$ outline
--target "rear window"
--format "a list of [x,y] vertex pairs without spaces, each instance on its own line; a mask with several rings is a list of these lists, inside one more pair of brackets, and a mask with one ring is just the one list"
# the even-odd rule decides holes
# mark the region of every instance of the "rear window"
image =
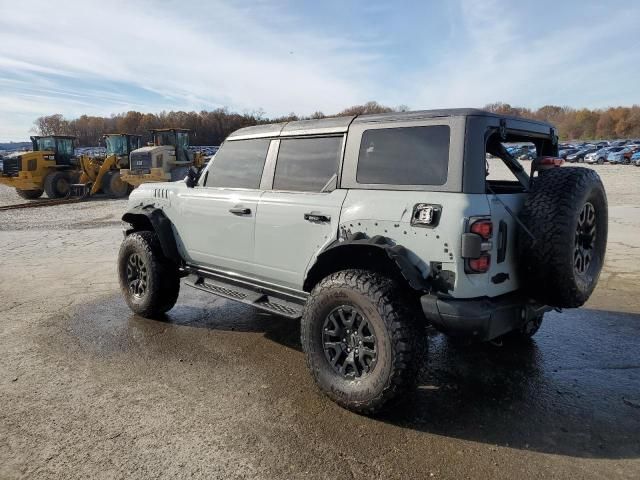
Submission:
[[450,128],[444,124],[434,126],[409,127],[365,130],[363,134],[360,148],[356,179],[358,183],[367,184],[415,185],[442,185],[446,183],[448,169],[450,138]]
[[257,189],[259,188],[266,157],[270,142],[270,139],[255,139],[251,140],[226,141],[216,154],[207,175],[205,186],[210,187],[239,188]]
[[340,157],[343,137],[330,137],[287,139],[281,140],[277,160],[273,184],[273,190],[303,191],[320,192],[336,174]]

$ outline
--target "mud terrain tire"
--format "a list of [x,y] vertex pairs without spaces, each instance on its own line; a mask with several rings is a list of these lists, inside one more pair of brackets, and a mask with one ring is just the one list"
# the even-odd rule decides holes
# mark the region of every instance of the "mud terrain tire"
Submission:
[[596,286],[604,261],[607,239],[608,214],[606,193],[599,176],[594,170],[580,167],[562,167],[541,172],[538,178],[534,179],[533,187],[526,200],[520,216],[521,220],[533,235],[535,241],[521,228],[518,233],[518,243],[522,281],[527,291],[535,300],[551,306],[565,308],[579,307],[587,301]]
[[[310,294],[302,316],[301,342],[311,374],[321,391],[341,406],[358,413],[372,414],[378,411],[401,392],[414,383],[416,371],[414,359],[414,348],[416,316],[401,294],[401,290],[394,281],[374,272],[362,270],[346,270],[332,274],[318,283]],[[367,358],[371,351],[375,351],[375,357]],[[341,345],[334,347],[326,346],[332,343]],[[335,317],[340,325],[332,323]],[[341,342],[343,335],[347,343]]]
[[179,273],[176,265],[164,257],[159,241],[155,233],[150,231],[140,231],[128,235],[121,245],[118,258],[118,272],[120,287],[126,301],[131,310],[144,317],[153,319],[159,317],[174,306],[179,295],[180,281]]

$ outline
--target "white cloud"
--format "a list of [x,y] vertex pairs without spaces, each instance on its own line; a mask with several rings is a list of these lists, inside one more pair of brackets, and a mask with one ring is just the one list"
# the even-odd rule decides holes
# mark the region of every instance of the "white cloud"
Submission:
[[[133,109],[144,111],[208,109],[224,106],[241,111],[263,110],[269,115],[338,111],[347,106],[373,99],[391,105],[406,104],[414,108],[480,106],[497,100],[534,108],[549,103],[577,106],[598,107],[637,102],[639,34],[640,5],[604,9],[606,15],[593,11],[594,5],[579,3],[583,21],[556,23],[553,11],[541,11],[535,3],[514,3],[491,0],[460,0],[460,4],[430,4],[425,14],[441,20],[442,32],[419,29],[418,7],[407,3],[391,6],[370,1],[331,13],[345,16],[331,35],[309,13],[304,17],[293,15],[282,0],[265,0],[249,6],[222,0],[195,2],[184,0],[69,0],[62,4],[48,0],[0,0],[0,140],[25,138],[35,116],[54,113],[107,115]],[[349,29],[348,10],[352,16],[368,11],[377,22]],[[411,27],[385,22],[392,14],[412,20]]]
[[456,49],[448,52],[448,58],[410,77],[411,83],[422,85],[414,94],[411,104],[418,104],[426,108],[465,106],[481,106],[496,101],[537,108],[548,103],[593,108],[624,104],[629,104],[629,97],[637,97],[637,85],[640,81],[640,73],[637,67],[639,42],[636,31],[640,18],[640,7],[630,5],[624,9],[611,8],[605,16],[599,16],[590,24],[578,22],[557,23],[551,12],[540,12],[536,18],[527,17],[521,10],[521,5],[493,0],[462,0],[463,38]]
[[[186,2],[118,1],[113,2],[76,0],[65,3],[64,8],[56,2],[28,0],[15,5],[2,0],[0,23],[0,76],[15,82],[8,92],[11,97],[0,109],[0,139],[7,136],[5,130],[9,115],[25,111],[41,114],[60,112],[69,115],[84,113],[99,114],[123,110],[123,103],[100,96],[88,98],[85,85],[112,82],[123,86],[122,99],[126,99],[128,86],[149,91],[148,100],[140,100],[140,94],[130,96],[138,108],[153,110],[168,108],[196,109],[228,106],[240,110],[264,109],[268,114],[275,115],[291,112],[310,113],[319,108],[334,112],[356,101],[364,101],[369,67],[375,57],[362,52],[357,43],[348,37],[332,38],[306,31],[292,18],[282,15],[272,16],[279,10],[265,3],[252,10],[219,2],[190,6]],[[173,100],[166,103],[161,101],[164,96]],[[50,100],[41,104],[42,96]]]

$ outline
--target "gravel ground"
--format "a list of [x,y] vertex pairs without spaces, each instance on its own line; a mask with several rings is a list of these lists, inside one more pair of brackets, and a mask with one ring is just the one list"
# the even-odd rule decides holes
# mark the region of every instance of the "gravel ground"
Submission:
[[[0,212],[0,354],[0,478],[361,478],[640,478],[640,301],[636,292],[640,277],[640,167],[597,166],[607,188],[611,207],[609,250],[600,285],[586,308],[549,314],[535,342],[517,349],[489,345],[462,347],[429,330],[429,350],[422,353],[419,387],[395,411],[375,419],[358,416],[337,407],[314,388],[300,351],[298,323],[183,287],[177,305],[163,321],[150,321],[131,314],[118,293],[114,259],[122,237],[119,221],[125,202],[104,200],[32,209]],[[15,194],[0,185],[0,201],[23,203]]]

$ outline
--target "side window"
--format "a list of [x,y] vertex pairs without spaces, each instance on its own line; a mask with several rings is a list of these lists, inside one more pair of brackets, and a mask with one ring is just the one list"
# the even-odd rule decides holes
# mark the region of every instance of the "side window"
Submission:
[[244,188],[255,189],[259,188],[265,161],[270,142],[270,139],[255,139],[251,140],[226,141],[212,160],[212,164],[208,171],[206,182],[206,187]]
[[342,148],[343,136],[335,137],[300,138],[292,139],[281,139],[275,171],[273,185],[273,190],[303,191],[320,192],[332,180],[337,173]]
[[435,125],[433,126],[392,128],[367,130],[363,132],[360,148],[356,178],[358,183],[367,184],[415,185],[442,185],[446,183],[448,170],[450,137],[450,128],[446,125]]

